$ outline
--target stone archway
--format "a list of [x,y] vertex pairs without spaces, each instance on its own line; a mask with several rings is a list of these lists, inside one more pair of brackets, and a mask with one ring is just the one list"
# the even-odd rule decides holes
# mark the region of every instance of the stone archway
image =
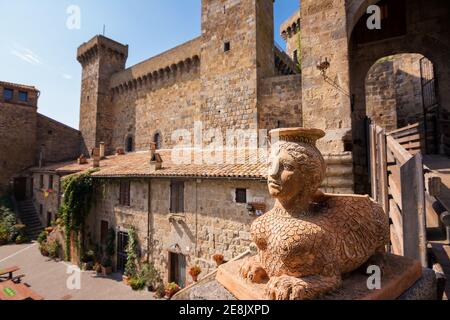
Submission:
[[[450,112],[450,22],[450,4],[440,0],[410,0],[405,3],[406,8],[405,13],[405,32],[402,36],[389,37],[374,42],[360,43],[355,35],[358,31],[355,29],[365,25],[361,20],[366,18],[364,13],[367,6],[380,1],[360,0],[350,0],[347,4],[347,21],[348,27],[353,27],[349,33],[349,57],[350,79],[350,91],[353,98],[352,109],[352,129],[354,146],[353,150],[355,175],[355,192],[360,193],[367,193],[369,185],[367,162],[367,143],[365,139],[366,117],[365,81],[367,73],[373,64],[381,58],[401,53],[418,53],[430,59],[435,67],[436,77],[440,86],[438,93],[438,98],[440,102],[440,108],[444,117]],[[442,141],[450,138],[450,131],[448,126],[441,126]],[[385,0],[384,3],[390,4],[393,0]]]

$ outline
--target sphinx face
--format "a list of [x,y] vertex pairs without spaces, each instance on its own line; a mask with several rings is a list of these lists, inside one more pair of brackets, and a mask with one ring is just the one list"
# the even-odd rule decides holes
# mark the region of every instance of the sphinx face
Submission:
[[305,186],[304,187],[305,181],[303,175],[296,160],[284,149],[274,148],[271,153],[268,160],[268,187],[270,195],[275,198],[284,201],[289,201],[297,196]]

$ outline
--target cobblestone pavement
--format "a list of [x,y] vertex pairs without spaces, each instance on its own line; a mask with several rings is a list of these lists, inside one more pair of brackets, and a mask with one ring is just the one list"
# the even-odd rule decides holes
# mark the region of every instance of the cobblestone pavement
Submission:
[[30,244],[0,246],[0,269],[13,266],[18,266],[21,270],[13,275],[24,274],[23,282],[29,285],[33,291],[42,296],[47,300],[154,300],[153,294],[147,291],[134,292],[129,286],[124,285],[120,274],[114,274],[109,277],[98,276],[93,271],[81,272],[81,289],[70,290],[67,285],[67,281],[72,274],[67,274],[68,270],[71,265],[64,262],[58,262],[50,260],[40,254],[37,243]]

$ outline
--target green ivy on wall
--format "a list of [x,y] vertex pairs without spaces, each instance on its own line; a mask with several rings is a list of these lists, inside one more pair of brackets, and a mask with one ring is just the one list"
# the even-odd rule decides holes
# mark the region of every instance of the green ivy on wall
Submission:
[[71,254],[70,250],[71,246],[71,233],[75,235],[76,246],[81,257],[83,252],[83,241],[80,243],[79,239],[80,233],[83,239],[83,235],[85,222],[91,208],[93,192],[93,180],[91,174],[98,170],[91,170],[81,174],[76,174],[65,177],[62,181],[62,185],[64,193],[60,210],[65,230],[65,258],[68,262],[71,258]]

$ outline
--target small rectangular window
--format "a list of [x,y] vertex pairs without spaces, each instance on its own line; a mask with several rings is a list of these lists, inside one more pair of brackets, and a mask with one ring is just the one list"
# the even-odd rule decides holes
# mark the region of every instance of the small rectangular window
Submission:
[[40,179],[39,186],[41,189],[44,188],[44,176],[42,175],[40,175]]
[[28,92],[23,91],[19,91],[19,100],[22,102],[27,102],[28,100]]
[[43,206],[41,203],[39,206],[39,213],[42,218],[43,212]]
[[49,189],[53,189],[53,175],[49,175],[48,187]]
[[120,183],[120,193],[119,204],[123,206],[130,206],[130,181],[123,181],[121,182]]
[[14,90],[10,89],[5,88],[3,92],[4,101],[5,100],[12,100],[13,98],[13,91]]
[[242,188],[237,188],[236,191],[236,199],[235,197],[236,203],[247,203],[247,190]]
[[183,213],[184,211],[184,182],[182,181],[174,181],[171,183],[170,202],[170,212],[173,213]]
[[224,52],[227,52],[231,50],[231,46],[230,42],[225,42],[224,45]]

